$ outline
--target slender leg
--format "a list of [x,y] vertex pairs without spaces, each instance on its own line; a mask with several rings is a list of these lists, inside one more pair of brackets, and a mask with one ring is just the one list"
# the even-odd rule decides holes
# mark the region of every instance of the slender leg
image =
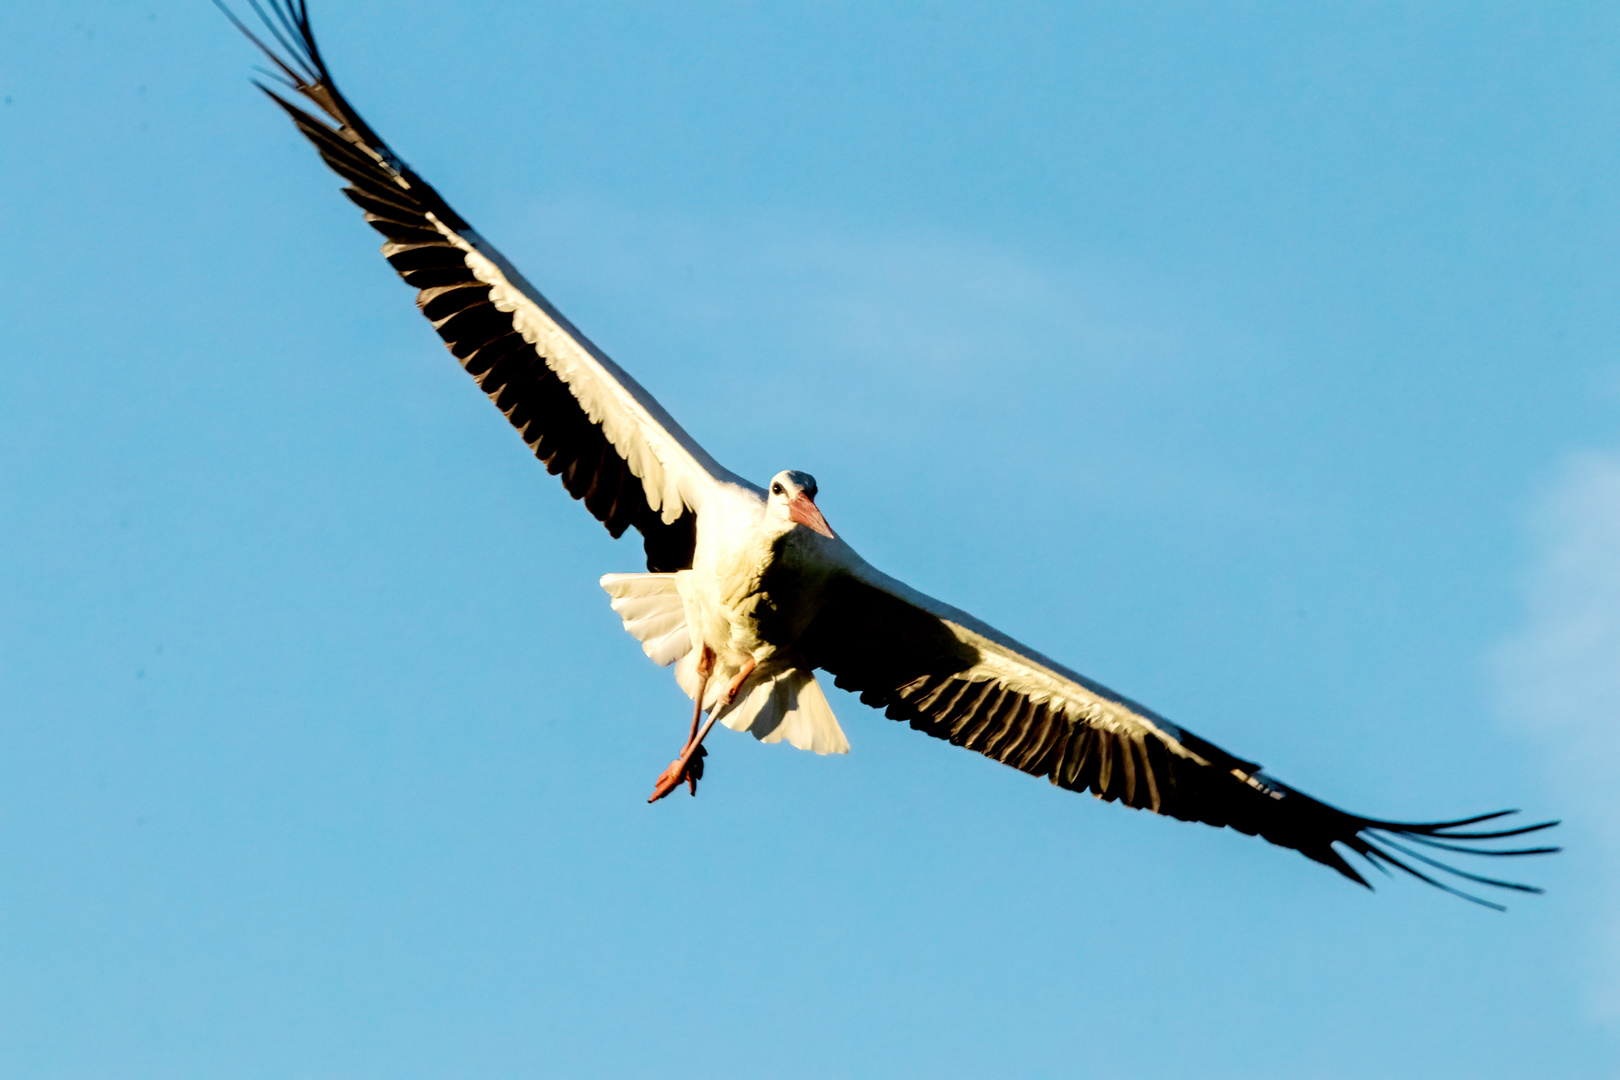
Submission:
[[[758,665],[751,657],[728,685],[714,711],[701,729],[697,730],[698,710],[694,710],[693,731],[681,756],[661,775],[649,802],[655,801],[674,789],[684,777],[687,782],[694,796],[700,767],[695,771],[689,764],[694,755],[701,757],[707,754],[701,744],[713,725],[722,708],[731,704],[745,681]],[[703,686],[712,672],[713,656],[706,648],[704,658],[707,662],[707,671],[700,664]],[[702,699],[700,687],[699,708]]]
[[707,645],[703,645],[697,669],[699,685],[695,700],[687,746],[696,740],[707,683],[714,670],[715,654]]
[[[699,682],[695,699],[690,733],[682,754],[659,776],[648,802],[654,802],[672,792],[684,779],[688,783],[691,794],[695,795],[697,776],[689,771],[688,766],[694,753],[707,753],[701,750],[701,743],[708,730],[708,724],[699,732],[698,726],[708,681],[714,671],[715,653],[705,644],[702,649],[697,667]],[[709,725],[713,723],[712,716]]]
[[[699,721],[708,679],[712,676],[716,657],[712,649],[704,644],[700,657],[698,668],[700,683],[697,697],[695,701],[689,734],[686,746],[690,747],[701,741],[698,732]],[[683,766],[684,777],[689,788],[689,794],[695,797],[698,780],[703,770],[701,758],[706,756],[706,751],[698,748],[694,752],[700,760],[694,768],[689,764]],[[683,761],[689,761],[690,755],[686,754],[683,746]]]
[[731,680],[723,694],[721,701],[722,705],[731,705],[743,684],[756,668],[757,664],[756,660],[751,657],[735,677]]

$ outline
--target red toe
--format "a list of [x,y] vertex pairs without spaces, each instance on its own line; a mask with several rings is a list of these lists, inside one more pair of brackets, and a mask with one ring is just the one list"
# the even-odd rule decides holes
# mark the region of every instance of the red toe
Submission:
[[685,777],[685,771],[682,767],[682,762],[677,758],[658,778],[653,792],[647,802],[652,803],[670,794],[680,783]]

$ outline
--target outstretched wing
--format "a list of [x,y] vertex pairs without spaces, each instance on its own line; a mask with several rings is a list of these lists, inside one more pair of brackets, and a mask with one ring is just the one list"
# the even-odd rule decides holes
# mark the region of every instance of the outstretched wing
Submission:
[[850,552],[847,573],[832,585],[827,602],[798,645],[807,661],[834,674],[836,686],[860,693],[861,700],[920,731],[975,751],[1065,788],[1186,820],[1228,827],[1298,851],[1367,886],[1336,844],[1386,873],[1392,868],[1487,907],[1502,907],[1432,877],[1434,870],[1482,885],[1538,893],[1538,888],[1463,871],[1421,851],[1493,856],[1541,854],[1559,850],[1549,847],[1502,849],[1478,844],[1550,828],[1556,821],[1509,829],[1472,830],[1468,827],[1516,812],[1504,811],[1453,821],[1421,823],[1383,821],[1343,812],[1266,775],[1257,764],[1238,758],[1145,708],[1023,646],[971,617],[874,570]]
[[617,537],[632,525],[643,534],[649,571],[674,571],[691,566],[697,512],[716,483],[748,484],[720,466],[678,426],[653,397],[585,337],[383,143],[337,90],[314,38],[304,0],[248,0],[284,53],[277,53],[216,0],[235,25],[261,48],[283,75],[279,80],[335,122],[335,128],[261,84],[316,147],[329,166],[350,183],[343,192],[364,211],[364,219],[388,239],[381,251],[404,280],[418,290],[417,303],[456,358],[503,413],[540,460]]

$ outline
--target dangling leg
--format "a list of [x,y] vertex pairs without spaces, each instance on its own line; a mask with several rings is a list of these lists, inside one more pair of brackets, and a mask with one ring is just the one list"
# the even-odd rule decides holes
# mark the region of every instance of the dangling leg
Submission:
[[721,698],[721,705],[728,706],[733,702],[743,684],[756,668],[758,662],[751,656],[739,672],[728,685]]
[[703,645],[696,671],[699,677],[699,685],[692,715],[687,745],[696,740],[707,683],[713,673],[716,657],[715,653],[707,645]]
[[[702,772],[702,758],[706,753],[701,744],[714,724],[719,712],[733,702],[742,685],[754,670],[757,662],[751,657],[728,685],[716,707],[700,730],[697,729],[698,711],[694,710],[693,723],[694,730],[682,755],[660,776],[649,803],[661,798],[677,787],[683,778],[688,782],[692,794],[695,795],[696,783]],[[706,650],[707,670],[700,664],[701,686],[705,685],[713,666],[713,654]]]
[[684,771],[684,778],[689,788],[690,795],[695,796],[697,784],[703,773],[703,759],[708,753],[699,746],[690,756],[685,751],[699,741],[699,722],[702,710],[702,703],[708,678],[712,675],[715,658],[714,652],[704,645],[699,664],[700,683],[698,696],[695,701],[689,734],[681,759],[687,762]]
[[[708,681],[714,670],[715,656],[714,651],[705,644],[702,648],[697,666],[698,682],[689,736],[682,753],[658,778],[653,794],[649,798],[649,804],[671,793],[685,779],[688,783],[691,794],[695,795],[696,782],[701,772],[701,761],[695,769],[688,767],[694,753],[701,755],[705,753],[701,748],[702,736],[707,734],[707,726],[699,733],[699,722]],[[714,722],[711,716],[710,725]]]

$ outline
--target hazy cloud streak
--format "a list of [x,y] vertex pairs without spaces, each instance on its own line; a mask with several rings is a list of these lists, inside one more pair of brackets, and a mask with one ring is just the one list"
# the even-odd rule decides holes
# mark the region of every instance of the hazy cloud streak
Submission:
[[1500,703],[1511,723],[1526,730],[1545,751],[1545,760],[1579,819],[1565,825],[1573,857],[1590,870],[1582,884],[1602,943],[1593,1005],[1602,1019],[1620,1018],[1620,869],[1620,709],[1620,456],[1591,453],[1574,456],[1539,504],[1534,523],[1536,555],[1527,583],[1525,618],[1521,629],[1499,645],[1495,659]]

